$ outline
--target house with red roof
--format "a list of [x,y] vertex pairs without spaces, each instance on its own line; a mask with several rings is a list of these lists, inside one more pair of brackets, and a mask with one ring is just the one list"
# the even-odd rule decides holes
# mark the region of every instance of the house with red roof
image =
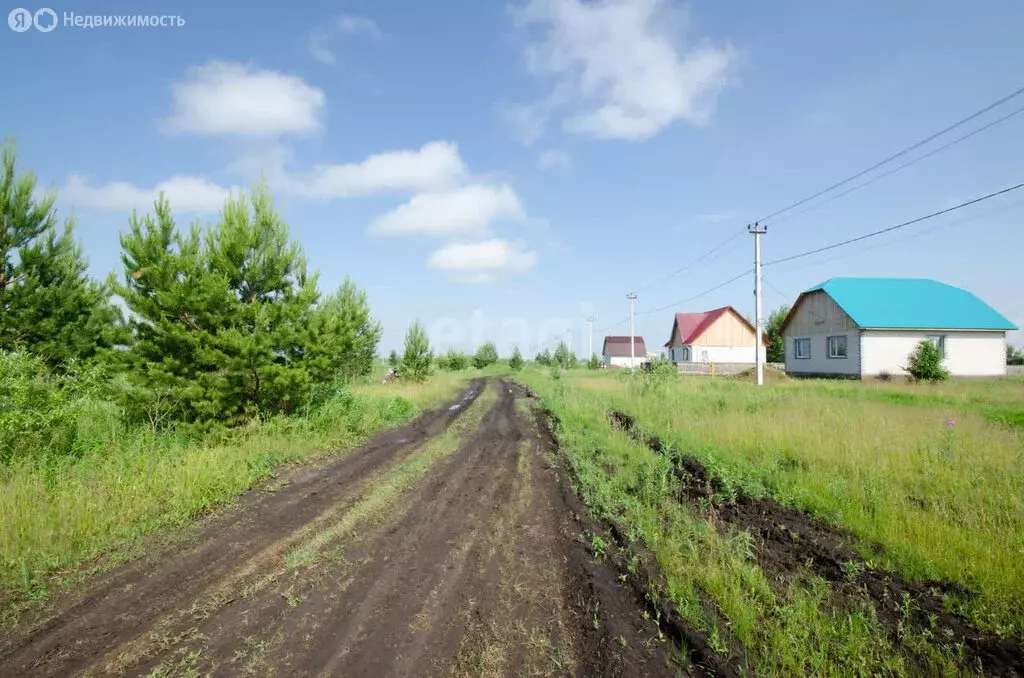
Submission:
[[[756,330],[753,324],[731,306],[728,306],[704,312],[675,314],[670,338],[664,345],[671,361],[677,363],[699,362],[704,363],[755,363]],[[762,360],[768,342],[762,337]]]
[[602,361],[606,367],[638,367],[649,360],[646,345],[642,336],[633,337],[633,347],[631,353],[630,336],[605,336],[602,350]]

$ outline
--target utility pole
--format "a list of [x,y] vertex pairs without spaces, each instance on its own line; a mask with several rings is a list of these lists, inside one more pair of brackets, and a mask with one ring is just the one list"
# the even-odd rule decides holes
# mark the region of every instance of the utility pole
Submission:
[[755,346],[756,382],[758,386],[763,386],[764,370],[762,355],[762,329],[763,325],[762,314],[762,287],[761,264],[760,235],[767,233],[767,227],[760,227],[759,222],[755,222],[753,226],[748,226],[748,232],[754,236],[755,259],[754,264],[755,287],[754,291],[755,299]]
[[587,361],[588,359],[588,362],[593,354],[593,324],[595,319],[594,316],[588,316],[586,319],[588,326],[589,339]]
[[630,312],[629,311],[630,326],[630,354],[631,356],[630,365],[631,372],[635,366],[635,343],[634,320],[634,306],[637,296],[635,292],[632,292],[626,295],[629,302]]

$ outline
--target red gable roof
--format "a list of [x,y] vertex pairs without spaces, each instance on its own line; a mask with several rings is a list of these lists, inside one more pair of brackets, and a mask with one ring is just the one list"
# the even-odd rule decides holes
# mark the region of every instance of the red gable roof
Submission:
[[713,323],[730,310],[754,331],[753,325],[745,318],[730,306],[726,306],[708,311],[695,313],[676,313],[672,333],[664,346],[669,347],[672,341],[672,337],[677,327],[683,345],[690,344],[697,340]]
[[[605,336],[602,354],[614,357],[626,357],[630,356],[630,336]],[[646,357],[646,348],[644,340],[641,336],[634,336],[634,355],[637,357]]]

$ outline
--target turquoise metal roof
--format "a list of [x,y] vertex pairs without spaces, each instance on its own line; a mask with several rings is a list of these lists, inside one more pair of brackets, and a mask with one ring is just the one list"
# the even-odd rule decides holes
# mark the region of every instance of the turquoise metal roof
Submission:
[[934,280],[919,278],[832,278],[804,292],[823,290],[862,328],[1013,330],[1019,328],[969,291]]

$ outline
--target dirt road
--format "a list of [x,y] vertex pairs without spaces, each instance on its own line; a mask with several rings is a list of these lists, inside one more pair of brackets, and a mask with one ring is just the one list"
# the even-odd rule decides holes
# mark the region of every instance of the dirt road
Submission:
[[572,495],[551,440],[518,387],[500,380],[473,383],[458,399],[404,427],[385,433],[323,468],[292,471],[289,477],[244,497],[237,506],[209,518],[193,529],[192,537],[111,572],[58,602],[49,612],[0,639],[0,676],[128,675],[234,676],[607,675],[677,675],[676,652],[642,610],[642,603],[608,564],[596,560],[577,519],[580,506]]

